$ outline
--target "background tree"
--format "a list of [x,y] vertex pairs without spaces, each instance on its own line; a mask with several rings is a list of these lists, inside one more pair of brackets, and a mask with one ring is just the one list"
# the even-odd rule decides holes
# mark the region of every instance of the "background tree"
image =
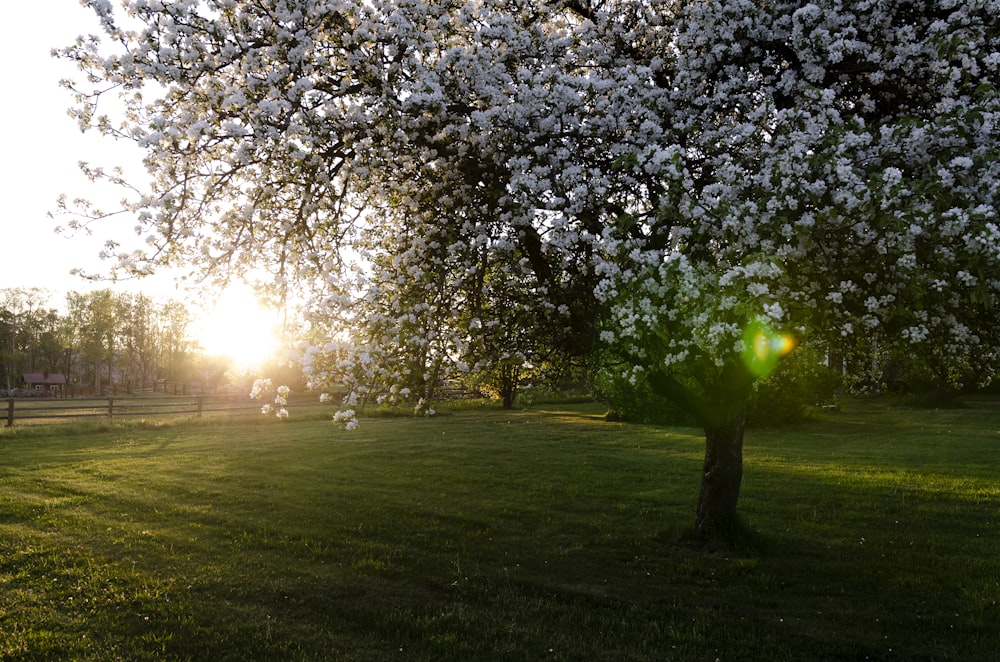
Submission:
[[84,367],[82,377],[92,384],[96,395],[101,395],[105,389],[113,389],[118,379],[117,369],[119,356],[118,340],[120,320],[118,314],[120,310],[115,293],[108,289],[82,293],[72,292],[67,295],[68,314],[76,323],[82,362]]
[[36,364],[43,370],[48,369],[53,332],[52,321],[53,312],[48,306],[50,293],[39,288],[5,288],[0,290],[0,350],[5,372],[6,387],[8,391],[20,384],[24,373],[35,371]]
[[62,317],[55,308],[47,308],[38,312],[34,323],[32,361],[28,369],[33,372],[52,373],[62,372],[65,364],[65,350],[66,342]]
[[166,382],[172,382],[175,386],[188,383],[193,375],[193,347],[187,331],[193,319],[190,312],[182,303],[175,301],[168,301],[159,308],[159,340],[158,379]]
[[125,379],[128,390],[152,388],[154,384],[159,350],[158,325],[158,310],[153,298],[140,294],[122,294],[118,300],[120,325],[125,367]]
[[[409,320],[417,305],[468,307],[464,279],[478,268],[476,247],[505,241],[522,253],[537,283],[535,309],[552,309],[565,323],[542,317],[560,347],[586,354],[602,343],[626,376],[679,404],[706,430],[706,452],[696,523],[703,533],[733,526],[741,481],[744,416],[755,385],[797,343],[862,336],[938,367],[981,366],[984,379],[995,372],[1000,231],[997,226],[1000,39],[995,8],[988,0],[877,3],[611,0],[595,3],[493,0],[475,3],[289,1],[275,4],[206,1],[177,3],[125,2],[140,30],[123,32],[106,2],[92,2],[114,46],[87,39],[62,53],[80,63],[94,87],[77,89],[80,124],[141,145],[153,183],[131,204],[147,249],[114,251],[120,268],[144,272],[161,263],[190,259],[206,273],[254,267],[271,270],[278,292],[295,282],[325,290],[321,306],[354,302],[358,294],[339,275],[355,259],[368,283],[387,283],[413,272],[405,287],[379,289],[386,309]],[[378,340],[401,346],[431,332],[461,339],[460,316],[444,315]],[[125,111],[115,119],[94,115],[103,90],[119,90]],[[435,300],[411,301],[414,283],[436,283]]]
[[480,390],[501,400],[504,408],[512,408],[519,392],[525,384],[558,386],[564,370],[552,368],[565,366],[568,352],[559,342],[568,336],[566,310],[560,311],[537,291],[541,286],[527,259],[508,242],[491,242],[482,248],[472,283],[469,304],[463,307],[468,317],[469,341],[466,347],[466,362],[469,366],[469,380]]

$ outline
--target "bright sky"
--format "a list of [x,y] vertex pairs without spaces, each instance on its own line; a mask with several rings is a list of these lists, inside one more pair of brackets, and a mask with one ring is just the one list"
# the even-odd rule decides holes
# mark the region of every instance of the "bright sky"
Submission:
[[[78,35],[100,32],[92,11],[80,6],[78,0],[6,0],[0,28],[0,74],[4,100],[0,107],[0,126],[4,127],[0,166],[0,287],[40,287],[54,291],[58,302],[66,291],[85,291],[96,286],[69,274],[74,267],[93,273],[103,271],[98,255],[106,238],[131,234],[134,223],[126,218],[95,229],[93,236],[79,234],[71,238],[53,233],[55,226],[65,221],[47,216],[56,209],[59,194],[108,201],[100,206],[110,210],[120,196],[114,192],[102,193],[78,171],[79,160],[110,167],[117,165],[141,169],[141,153],[112,145],[95,134],[82,134],[66,112],[72,101],[70,93],[58,85],[60,79],[80,77],[72,63],[50,57],[51,48],[71,45]],[[271,331],[275,317],[259,309],[250,293],[235,291],[225,293],[207,320],[199,325],[198,335],[210,351],[238,353],[245,357],[256,347],[274,343]],[[158,297],[183,298],[170,276],[155,276],[140,282],[114,286]]]
[[46,214],[55,210],[57,197],[63,192],[71,197],[91,195],[93,189],[79,171],[76,164],[81,160],[102,161],[106,145],[96,137],[82,134],[65,112],[71,103],[70,94],[58,86],[59,79],[75,76],[75,69],[70,63],[49,57],[51,48],[71,44],[77,35],[96,31],[96,22],[76,0],[31,0],[5,3],[4,19],[0,24],[0,61],[4,62],[2,77],[5,102],[0,105],[0,123],[4,128],[4,146],[0,160],[0,191],[3,201],[0,211],[0,230],[4,244],[2,281],[4,286],[39,286],[59,291],[88,289],[68,273],[75,266],[96,270],[101,267],[97,255],[106,237],[77,237],[70,239],[54,234],[53,229],[58,222]]

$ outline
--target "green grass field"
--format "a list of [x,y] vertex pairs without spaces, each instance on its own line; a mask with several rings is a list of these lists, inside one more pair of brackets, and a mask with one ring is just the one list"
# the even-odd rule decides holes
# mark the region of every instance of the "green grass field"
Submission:
[[254,418],[147,425],[29,428],[0,431],[0,659],[192,660],[986,660],[1000,657],[1000,400],[983,398],[950,410],[901,410],[876,402],[851,402],[807,425],[748,431],[742,510],[752,533],[738,549],[705,550],[691,534],[703,443],[697,431],[603,422],[597,405],[543,406],[524,411],[463,410],[431,419],[373,418],[349,434],[322,420]]

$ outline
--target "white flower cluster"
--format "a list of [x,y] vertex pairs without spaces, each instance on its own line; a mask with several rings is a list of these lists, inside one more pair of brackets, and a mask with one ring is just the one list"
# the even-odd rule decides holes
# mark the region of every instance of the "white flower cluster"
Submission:
[[[109,135],[133,139],[144,149],[152,185],[127,204],[149,244],[138,252],[110,247],[124,269],[140,273],[162,262],[191,261],[206,270],[263,268],[273,274],[277,292],[296,286],[314,290],[312,344],[303,359],[317,388],[342,383],[348,390],[345,406],[431,401],[444,376],[467,364],[543,354],[600,322],[600,339],[623,356],[630,374],[689,369],[710,377],[741,354],[744,330],[753,323],[814,331],[821,336],[919,348],[925,360],[997,367],[1000,227],[1000,53],[996,0],[935,0],[899,10],[896,3],[815,1],[795,4],[724,0],[659,4],[641,0],[610,0],[593,12],[589,3],[516,0],[440,3],[412,0],[255,3],[125,1],[136,31],[120,30],[109,2],[90,3],[113,38],[107,47],[89,39],[65,50],[94,84],[77,86],[77,120]],[[102,89],[120,92],[120,118],[96,116]],[[122,183],[113,173],[91,169],[92,177]]]
[[333,416],[333,421],[342,426],[345,430],[350,431],[356,429],[358,425],[357,415],[354,409],[347,409],[345,410],[337,411]]
[[[285,385],[280,385],[275,390],[275,394],[273,399],[273,403],[265,403],[261,409],[261,414],[268,415],[273,412],[277,418],[283,420],[289,418],[289,413],[287,409],[288,399],[291,392],[290,388]],[[255,380],[251,388],[250,397],[253,399],[260,399],[268,395],[273,388],[273,381],[269,378],[261,378]]]

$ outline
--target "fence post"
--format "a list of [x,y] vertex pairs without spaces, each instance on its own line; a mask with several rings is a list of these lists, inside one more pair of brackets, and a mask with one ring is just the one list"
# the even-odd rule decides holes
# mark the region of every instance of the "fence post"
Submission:
[[108,418],[109,422],[114,419],[113,418],[113,407],[114,399],[109,397],[108,402]]
[[197,417],[201,417],[203,410],[203,404],[204,396],[200,394],[197,398]]
[[11,397],[8,401],[8,406],[6,427],[12,427],[14,422],[15,400]]

